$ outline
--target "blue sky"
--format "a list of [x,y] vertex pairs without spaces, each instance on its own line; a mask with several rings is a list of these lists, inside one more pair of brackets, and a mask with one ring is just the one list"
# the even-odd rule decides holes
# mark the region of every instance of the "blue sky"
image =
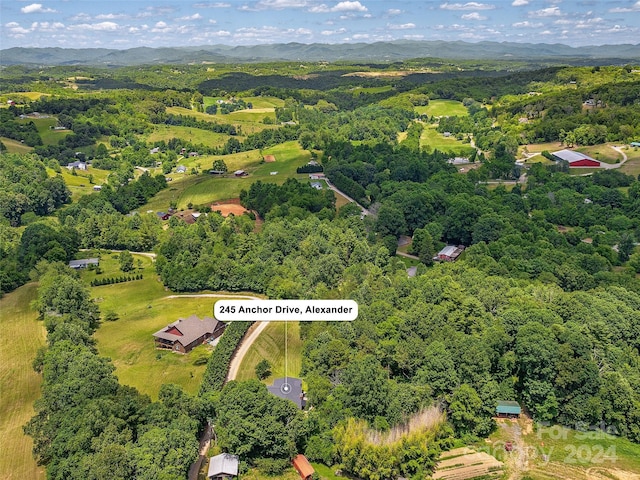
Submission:
[[125,1],[61,0],[0,0],[1,49],[20,46],[80,48],[85,47],[117,48],[204,45],[210,44],[247,45],[294,42],[307,43],[371,42],[404,39],[424,40],[505,41],[540,43],[562,43],[574,46],[629,43],[640,44],[640,0],[482,0],[478,1],[382,0],[134,0]]

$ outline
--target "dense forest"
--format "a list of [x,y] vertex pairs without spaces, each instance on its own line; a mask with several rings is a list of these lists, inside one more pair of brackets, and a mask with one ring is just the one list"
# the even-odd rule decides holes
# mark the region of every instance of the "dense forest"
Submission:
[[[107,70],[56,67],[46,75],[21,67],[4,68],[1,98],[16,103],[0,110],[0,134],[14,151],[0,154],[0,293],[10,292],[31,279],[40,282],[36,307],[47,331],[47,346],[39,352],[33,366],[42,376],[42,396],[25,431],[34,438],[34,455],[52,479],[181,479],[197,456],[198,438],[208,424],[216,424],[217,449],[240,455],[242,472],[251,467],[278,476],[296,452],[364,480],[428,477],[441,450],[485,438],[497,428],[493,417],[498,399],[517,399],[534,420],[576,427],[598,425],[640,444],[640,214],[640,180],[615,168],[572,176],[565,165],[547,162],[514,165],[523,145],[553,141],[558,148],[628,142],[640,138],[640,82],[634,68],[617,66],[544,68],[528,71],[447,72],[374,78],[345,75],[364,65],[333,65],[309,81],[292,78],[290,64],[267,64],[258,75],[223,70],[215,75],[201,66],[184,66],[180,76],[163,67]],[[230,360],[249,324],[231,324],[209,360],[198,395],[191,396],[172,384],[162,386],[157,401],[118,383],[111,360],[99,355],[93,335],[104,320],[88,286],[65,264],[83,248],[155,252],[157,280],[171,292],[254,292],[275,299],[355,299],[359,305],[359,318],[352,322],[316,322],[301,325],[302,369],[311,408],[304,412],[274,396],[258,381],[224,383]],[[176,212],[179,189],[169,184],[177,163],[193,152],[196,159],[185,176],[197,185],[212,178],[209,167],[226,175],[226,163],[239,165],[252,154],[262,169],[263,149],[293,141],[303,154],[291,171],[322,171],[333,186],[357,201],[339,207],[333,190],[312,188],[306,179],[245,180],[238,200],[249,212],[225,217],[210,207],[218,192],[211,188],[192,223],[176,215],[165,221],[149,205],[162,195],[164,211]],[[75,195],[62,177],[68,164],[81,158],[105,173],[98,190]],[[474,167],[463,173],[450,161],[457,153],[423,145],[426,132],[453,137]],[[396,254],[399,237],[410,237],[418,275],[408,278],[406,264]],[[426,106],[439,99],[458,100],[465,115],[428,115]],[[464,245],[466,253],[455,263],[433,263],[443,245]],[[248,99],[273,102],[248,129],[237,113],[252,114]],[[52,120],[47,130],[37,126],[36,111]],[[173,128],[169,137],[160,140],[151,134]],[[83,72],[88,79],[66,87]],[[51,141],[53,129],[66,132]],[[27,92],[47,93],[34,100]],[[411,429],[418,418],[424,427]]]

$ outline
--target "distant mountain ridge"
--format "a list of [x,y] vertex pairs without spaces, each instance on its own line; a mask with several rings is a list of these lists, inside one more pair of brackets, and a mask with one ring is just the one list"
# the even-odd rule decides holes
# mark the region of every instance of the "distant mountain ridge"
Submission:
[[525,60],[556,60],[579,61],[603,59],[612,59],[618,61],[640,61],[640,44],[628,44],[574,47],[561,44],[543,44],[500,42],[485,42],[473,43],[458,41],[395,41],[391,42],[330,44],[315,43],[311,44],[294,43],[247,46],[218,45],[186,47],[138,47],[124,50],[97,48],[86,48],[78,49],[19,47],[0,50],[0,65],[36,65],[41,66],[56,65],[117,66],[152,64],[219,63],[277,61],[393,61],[428,57],[464,60],[498,60],[502,59]]

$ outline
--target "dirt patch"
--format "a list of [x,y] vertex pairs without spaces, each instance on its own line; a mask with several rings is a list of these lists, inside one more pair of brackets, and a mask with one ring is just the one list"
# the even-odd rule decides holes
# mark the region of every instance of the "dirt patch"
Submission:
[[276,157],[273,155],[265,155],[264,157],[264,161],[267,163],[271,163],[276,161]]
[[452,480],[465,480],[480,477],[502,476],[503,463],[499,461],[494,457],[485,452],[476,452],[468,447],[464,447],[447,452],[444,452],[440,457],[445,459],[438,461],[437,469],[432,477],[433,479]]
[[236,199],[230,199],[214,203],[211,206],[212,211],[219,211],[223,217],[226,217],[230,214],[237,216],[242,214],[247,211],[240,203],[240,201],[237,197]]

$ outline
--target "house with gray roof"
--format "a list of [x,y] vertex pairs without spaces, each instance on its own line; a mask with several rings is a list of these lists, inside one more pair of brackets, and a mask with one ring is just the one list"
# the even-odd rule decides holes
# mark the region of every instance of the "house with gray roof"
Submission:
[[284,378],[279,378],[275,379],[272,385],[267,387],[270,393],[283,399],[292,401],[301,409],[305,408],[307,399],[305,393],[302,389],[302,379],[291,377],[286,377]]
[[82,269],[86,268],[91,265],[99,266],[99,259],[97,258],[87,258],[89,259],[71,260],[69,263],[69,267],[73,269]]
[[188,353],[197,346],[221,336],[224,331],[226,324],[210,317],[204,317],[201,321],[197,315],[192,315],[186,318],[181,318],[153,334],[155,341],[156,348],[170,350],[177,353]]
[[223,453],[210,458],[207,476],[208,480],[226,480],[236,478],[238,474],[238,456],[225,453]]

